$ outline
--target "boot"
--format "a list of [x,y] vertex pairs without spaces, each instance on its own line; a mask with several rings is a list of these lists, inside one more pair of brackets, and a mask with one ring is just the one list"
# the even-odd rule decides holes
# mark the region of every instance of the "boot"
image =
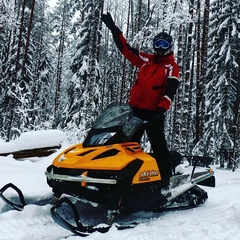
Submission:
[[170,182],[170,177],[165,177],[167,178],[163,178],[161,181],[161,194],[165,196],[167,196],[171,195]]

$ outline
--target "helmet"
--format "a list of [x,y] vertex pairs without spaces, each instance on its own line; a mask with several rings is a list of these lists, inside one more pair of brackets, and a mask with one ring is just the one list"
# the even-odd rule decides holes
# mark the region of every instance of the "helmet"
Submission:
[[164,56],[172,52],[173,50],[174,45],[172,37],[170,35],[163,31],[164,32],[161,32],[157,35],[154,37],[153,42],[153,46],[155,54],[159,55],[160,56]]

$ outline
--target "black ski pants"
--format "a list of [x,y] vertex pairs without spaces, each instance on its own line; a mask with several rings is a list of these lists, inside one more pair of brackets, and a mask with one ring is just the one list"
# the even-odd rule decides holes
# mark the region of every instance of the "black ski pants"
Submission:
[[144,130],[146,130],[153,153],[153,155],[156,160],[163,180],[168,179],[172,176],[172,172],[169,152],[168,149],[165,137],[164,130],[165,117],[164,114],[156,114],[155,112],[137,109],[134,109],[133,113],[136,116],[148,122],[134,134],[133,140],[138,142],[140,143],[141,138],[144,132]]

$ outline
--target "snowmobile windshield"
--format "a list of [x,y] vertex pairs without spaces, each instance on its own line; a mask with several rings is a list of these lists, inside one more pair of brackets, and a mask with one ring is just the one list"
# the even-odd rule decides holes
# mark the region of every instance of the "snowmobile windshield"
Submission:
[[109,105],[103,112],[94,122],[92,127],[96,129],[109,128],[109,127],[118,126],[122,126],[126,124],[128,122],[132,115],[132,111],[131,107],[127,104],[115,103],[113,103]]
[[131,107],[127,104],[121,103],[111,103],[103,112],[94,122],[91,129],[88,134],[83,144],[85,146],[94,146],[111,144],[118,143],[126,142],[131,140],[131,137],[136,130],[143,122],[142,120],[133,116]]

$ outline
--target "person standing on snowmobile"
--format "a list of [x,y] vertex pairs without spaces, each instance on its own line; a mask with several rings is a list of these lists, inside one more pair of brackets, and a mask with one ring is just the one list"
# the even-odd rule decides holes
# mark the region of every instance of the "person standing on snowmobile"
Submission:
[[[158,164],[162,179],[162,187],[166,189],[169,185],[170,177],[172,176],[172,172],[169,154],[164,133],[164,123],[165,117],[164,113],[169,109],[179,84],[179,69],[173,55],[173,40],[171,36],[165,32],[162,32],[155,36],[153,40],[153,44],[154,54],[140,52],[128,44],[122,33],[113,20],[110,13],[102,14],[102,20],[112,33],[115,43],[123,55],[135,66],[139,68],[138,76],[130,92],[130,98],[129,103],[133,109],[133,114],[137,117],[148,122],[145,128],[149,139],[154,156]],[[141,132],[136,139],[139,143],[143,132]]]

